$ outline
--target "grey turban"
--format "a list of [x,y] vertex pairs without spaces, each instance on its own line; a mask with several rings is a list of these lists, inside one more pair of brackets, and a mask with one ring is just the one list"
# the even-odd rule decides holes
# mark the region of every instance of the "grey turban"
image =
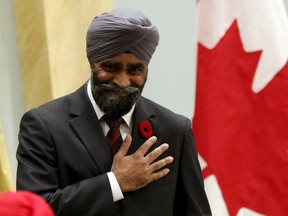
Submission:
[[87,45],[86,50],[88,59],[91,64],[110,58],[122,53],[127,52],[131,53],[140,60],[147,64],[148,64],[159,42],[159,34],[156,26],[153,25],[150,21],[142,12],[129,9],[117,9],[94,18],[87,31],[86,44]]

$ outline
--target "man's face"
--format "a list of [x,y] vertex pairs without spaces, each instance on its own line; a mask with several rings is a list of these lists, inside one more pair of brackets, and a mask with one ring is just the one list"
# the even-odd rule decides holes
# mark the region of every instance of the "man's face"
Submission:
[[104,60],[93,65],[92,74],[92,93],[95,101],[101,110],[111,117],[116,116],[121,116],[127,114],[140,96],[144,87],[147,77],[147,73],[148,71],[147,66],[133,55],[128,53],[124,53],[112,58]]

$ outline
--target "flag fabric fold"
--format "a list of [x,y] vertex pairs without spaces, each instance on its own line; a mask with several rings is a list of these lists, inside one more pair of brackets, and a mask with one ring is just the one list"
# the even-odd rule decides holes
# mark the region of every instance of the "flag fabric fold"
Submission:
[[286,215],[288,211],[288,171],[288,87],[288,20],[284,5],[282,0],[199,0],[197,4],[198,46],[195,107],[195,113],[193,117],[193,128],[197,145],[201,159],[205,164],[203,171],[207,191],[213,214],[217,216],[234,215],[240,216],[273,215]]

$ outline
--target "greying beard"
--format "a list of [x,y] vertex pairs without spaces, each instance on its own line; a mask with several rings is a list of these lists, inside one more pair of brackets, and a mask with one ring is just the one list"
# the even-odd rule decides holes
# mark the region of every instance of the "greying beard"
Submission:
[[[139,87],[134,85],[135,86],[131,86],[124,88],[120,88],[115,84],[111,82],[107,82],[101,83],[99,81],[92,71],[91,88],[93,97],[96,103],[103,112],[107,115],[111,117],[122,116],[128,113],[131,109],[133,105],[137,102],[140,97],[146,81],[146,79],[143,85]],[[113,94],[113,92],[117,92],[121,95],[123,94],[126,96],[120,96],[116,94]]]

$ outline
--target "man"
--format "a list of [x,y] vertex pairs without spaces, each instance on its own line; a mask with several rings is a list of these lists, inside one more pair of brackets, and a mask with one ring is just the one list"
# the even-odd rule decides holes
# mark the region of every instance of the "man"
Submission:
[[176,114],[140,95],[146,82],[149,62],[158,44],[159,39],[158,30],[143,13],[129,9],[119,9],[101,15],[93,20],[87,32],[87,55],[91,68],[91,79],[75,92],[71,94],[50,102],[25,114],[21,120],[19,136],[19,146],[17,152],[18,165],[17,176],[17,189],[28,190],[39,194],[47,200],[57,215],[88,215],[161,216],[172,216],[211,215],[210,208],[204,189],[202,177],[189,119]]

